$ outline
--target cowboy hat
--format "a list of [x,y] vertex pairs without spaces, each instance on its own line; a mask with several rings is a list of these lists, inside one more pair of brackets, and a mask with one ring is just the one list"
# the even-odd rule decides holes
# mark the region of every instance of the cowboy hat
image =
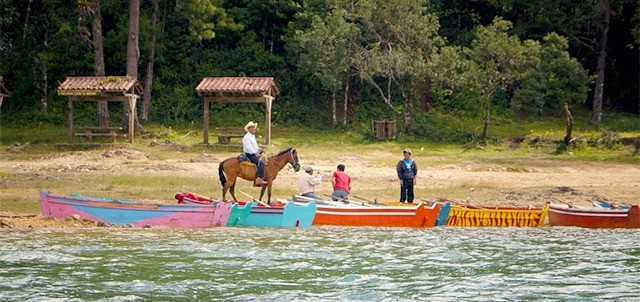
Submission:
[[251,127],[256,127],[256,129],[258,124],[253,122],[254,121],[252,121],[248,122],[244,127],[244,130],[247,131],[248,131],[248,128]]

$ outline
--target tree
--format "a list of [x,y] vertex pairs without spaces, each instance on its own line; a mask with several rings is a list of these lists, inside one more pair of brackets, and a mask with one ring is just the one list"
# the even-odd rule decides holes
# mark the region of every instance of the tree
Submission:
[[[354,58],[354,67],[360,77],[374,88],[387,106],[395,113],[401,116],[404,122],[404,131],[410,134],[413,109],[416,99],[413,94],[414,84],[421,78],[428,78],[431,71],[425,68],[443,42],[437,33],[438,29],[438,20],[435,14],[429,13],[424,1],[416,0],[370,0],[343,4],[352,17],[351,21],[359,26],[361,33],[356,54]],[[401,105],[396,105],[394,99],[398,94],[401,100]]]
[[235,23],[233,19],[227,14],[225,9],[222,6],[222,0],[177,0],[176,4],[176,8],[178,12],[183,14],[189,21],[188,29],[191,36],[196,38],[198,41],[214,39],[216,27],[221,28],[229,28],[234,30],[241,29],[241,25]]
[[579,104],[586,102],[587,94],[589,90],[590,78],[587,71],[575,58],[571,58],[568,52],[568,40],[555,33],[551,33],[544,37],[542,45],[532,40],[525,44],[527,55],[530,62],[535,62],[528,67],[519,78],[517,86],[510,103],[513,110],[523,109],[527,111],[536,111],[541,114],[544,108],[556,110],[562,109],[562,103]]
[[[302,49],[298,63],[301,72],[308,74],[317,79],[332,95],[332,121],[335,126],[337,122],[336,107],[336,94],[343,88],[348,92],[349,78],[349,70],[353,63],[354,38],[358,36],[358,30],[353,23],[347,23],[343,17],[344,11],[335,9],[323,20],[318,15],[314,17],[310,28],[305,31],[299,30],[295,32],[295,39]],[[344,101],[344,113],[343,124],[347,119],[347,100],[348,96],[345,92]]]
[[[80,15],[78,19],[78,30],[84,44],[90,49],[94,49],[94,70],[95,76],[105,76],[104,49],[102,26],[102,16],[100,10],[100,0],[91,0],[91,2],[83,1],[78,1],[76,9]],[[99,127],[109,127],[109,118],[108,105],[107,101],[98,101],[97,106]],[[92,31],[90,33],[83,23],[83,16],[90,16]]]
[[509,90],[518,76],[525,70],[527,62],[529,58],[525,55],[525,51],[518,37],[506,33],[512,26],[511,22],[502,19],[497,17],[490,26],[479,26],[476,30],[476,35],[469,48],[465,48],[465,52],[472,61],[473,71],[471,77],[472,81],[484,99],[484,108],[485,114],[481,139],[484,143],[486,140],[488,126],[491,116],[491,103],[495,94],[498,89],[505,91]]
[[[127,48],[126,71],[126,75],[138,79],[138,63],[140,55],[139,44],[139,28],[140,6],[140,0],[130,0],[129,5],[129,14],[128,31]],[[133,115],[135,126],[125,122],[128,127],[134,126],[136,128],[143,128],[139,122],[136,108],[131,106],[130,101],[125,101],[124,116],[124,121],[128,121],[130,115]]]
[[150,111],[151,103],[151,99],[153,84],[153,80],[155,57],[156,39],[158,32],[157,24],[158,22],[158,0],[152,0],[151,28],[151,38],[148,56],[147,65],[147,70],[146,75],[145,84],[142,107],[142,118],[145,122],[148,120]]
[[590,119],[591,123],[596,124],[600,124],[602,117],[602,108],[604,89],[604,81],[607,52],[607,42],[612,8],[610,0],[598,0],[598,7],[601,14],[600,19],[600,27],[599,48],[596,73],[597,75],[592,105],[592,111]]

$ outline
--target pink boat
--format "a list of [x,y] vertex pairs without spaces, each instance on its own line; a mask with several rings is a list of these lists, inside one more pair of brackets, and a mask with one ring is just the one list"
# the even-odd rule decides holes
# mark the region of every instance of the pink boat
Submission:
[[176,227],[183,228],[202,228],[226,225],[233,206],[231,203],[216,203],[208,205],[168,204],[149,203],[88,196],[74,194],[65,196],[51,194],[47,191],[40,190],[40,205],[43,216],[65,219],[72,215],[78,215],[82,218],[115,225]]

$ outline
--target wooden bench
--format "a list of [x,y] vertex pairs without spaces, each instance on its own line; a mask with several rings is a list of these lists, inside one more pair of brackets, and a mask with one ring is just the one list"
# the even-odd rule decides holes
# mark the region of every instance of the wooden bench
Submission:
[[233,138],[243,138],[246,133],[242,133],[242,128],[215,128],[218,130],[219,134],[217,135],[219,144],[223,144],[230,143],[232,137]]
[[118,137],[123,138],[121,137],[126,137],[126,134],[120,133],[119,132],[123,131],[123,127],[81,127],[82,132],[77,133],[73,134],[76,136],[83,137],[89,140],[89,141],[93,141],[95,137],[106,137],[111,138],[114,143],[116,142]]

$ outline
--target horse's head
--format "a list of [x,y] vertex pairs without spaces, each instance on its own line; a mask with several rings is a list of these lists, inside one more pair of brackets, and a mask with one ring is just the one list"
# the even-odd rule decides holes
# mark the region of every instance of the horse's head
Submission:
[[300,164],[298,159],[297,152],[296,150],[292,148],[290,151],[290,155],[289,163],[294,167],[294,171],[297,172],[300,170]]

